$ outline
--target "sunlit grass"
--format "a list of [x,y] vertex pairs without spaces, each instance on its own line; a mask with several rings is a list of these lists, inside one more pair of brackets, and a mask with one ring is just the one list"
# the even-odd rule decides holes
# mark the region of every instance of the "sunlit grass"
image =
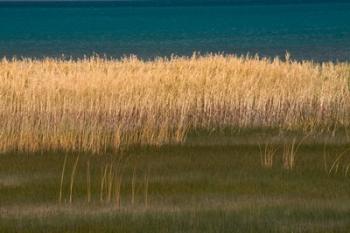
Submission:
[[115,150],[133,145],[158,145],[183,143],[189,132],[201,130],[205,131],[249,128],[295,130],[332,133],[339,129],[348,129],[350,121],[350,65],[346,63],[323,63],[271,60],[263,58],[210,55],[185,58],[158,59],[151,61],[143,61],[133,57],[120,60],[111,60],[100,58],[89,58],[75,61],[50,59],[38,60],[1,60],[0,68],[0,151],[26,151],[30,152],[60,150],[87,151],[98,153]]

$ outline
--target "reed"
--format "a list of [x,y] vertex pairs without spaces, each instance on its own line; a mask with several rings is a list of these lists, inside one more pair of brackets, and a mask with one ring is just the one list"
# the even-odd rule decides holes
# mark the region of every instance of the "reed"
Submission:
[[297,142],[296,138],[293,139],[291,144],[285,144],[282,158],[283,162],[283,168],[287,170],[293,170],[295,167],[296,161],[296,157],[298,150],[299,152],[300,147],[303,143],[310,135],[311,134],[306,134],[297,144]]
[[63,190],[64,176],[66,168],[67,160],[68,156],[66,152],[62,168],[60,183],[59,196],[58,200],[60,204],[61,202],[62,204]]
[[70,184],[70,188],[69,203],[71,204],[73,201],[73,191],[75,179],[76,172],[80,156],[80,154],[78,154],[73,166],[71,175]]
[[143,61],[134,57],[117,60],[111,60],[95,57],[78,60],[61,60],[53,59],[33,60],[29,59],[0,61],[0,152],[15,151],[35,152],[52,150],[83,151],[102,153],[136,145],[157,145],[183,143],[188,132],[199,130],[214,130],[253,128],[267,128],[321,132],[333,132],[341,128],[349,129],[350,120],[350,65],[346,63],[315,63],[308,61],[299,62],[290,60],[271,59],[254,57],[242,57],[218,55],[198,56],[188,57],[159,58],[152,61]]
[[266,143],[263,148],[261,145],[259,145],[260,155],[261,166],[265,168],[272,168],[274,163],[274,159],[277,151],[277,147],[272,145],[268,143]]
[[[349,171],[350,165],[350,163],[345,160],[344,158],[349,154],[350,148],[347,149],[337,155],[334,160],[330,166],[329,171],[328,169],[328,174],[329,176],[333,174],[336,175],[340,169],[340,167],[344,167],[344,172],[345,176],[347,176]],[[341,161],[344,160],[343,162]]]
[[289,170],[293,170],[295,166],[296,158],[296,154],[297,150],[295,144],[295,140],[294,138],[291,144],[285,144],[284,147],[282,159],[283,161],[283,165],[282,165],[284,169]]

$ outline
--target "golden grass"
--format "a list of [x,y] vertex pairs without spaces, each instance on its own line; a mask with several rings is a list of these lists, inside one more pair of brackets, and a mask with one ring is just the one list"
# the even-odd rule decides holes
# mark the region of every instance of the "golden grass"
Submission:
[[217,55],[195,56],[188,58],[157,59],[152,61],[143,61],[133,57],[119,60],[111,60],[99,58],[91,58],[75,61],[50,59],[38,60],[10,60],[3,59],[0,63],[0,152],[15,151],[66,150],[100,152],[115,150],[132,145],[159,145],[183,142],[188,132],[196,130],[213,130],[241,128],[267,128],[324,131],[350,127],[350,64],[342,63],[318,63],[274,60],[254,58]]

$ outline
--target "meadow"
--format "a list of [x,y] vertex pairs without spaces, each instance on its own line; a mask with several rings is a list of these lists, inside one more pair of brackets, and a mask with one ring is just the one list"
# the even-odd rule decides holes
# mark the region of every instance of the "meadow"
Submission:
[[[142,149],[130,151],[130,158],[121,171],[117,169],[118,163],[115,155],[95,156],[81,155],[74,174],[73,169],[78,155],[68,155],[62,186],[61,177],[64,158],[61,153],[50,153],[29,155],[25,154],[5,154],[0,157],[0,233],[24,233],[57,232],[74,233],[137,232],[141,233],[168,232],[174,233],[182,232],[221,233],[225,232],[280,233],[347,233],[350,227],[350,188],[349,175],[345,175],[345,165],[350,162],[349,153],[342,159],[338,169],[330,173],[323,161],[324,146],[302,146],[297,154],[297,164],[293,170],[284,169],[282,158],[283,147],[279,147],[272,167],[266,167],[261,165],[259,148],[255,146],[182,146]],[[330,146],[326,148],[329,167],[348,146]],[[111,174],[110,164],[114,157],[115,161]]]
[[77,60],[48,58],[41,60],[22,59],[12,60],[2,59],[0,63],[0,233],[63,232],[67,233],[144,232],[182,232],[321,233],[347,233],[350,226],[350,134],[350,63],[319,63],[290,60],[288,53],[284,59],[218,55],[194,56],[190,57],[159,58],[147,61],[132,57],[116,60],[99,57],[94,57]]

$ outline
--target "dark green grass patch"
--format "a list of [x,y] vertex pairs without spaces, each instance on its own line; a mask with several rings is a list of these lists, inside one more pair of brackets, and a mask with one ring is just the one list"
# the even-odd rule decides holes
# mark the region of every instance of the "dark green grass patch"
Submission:
[[[305,232],[320,233],[337,232],[346,233],[350,227],[350,178],[346,174],[346,167],[350,158],[350,153],[346,153],[340,160],[336,172],[328,172],[340,154],[348,148],[343,145],[328,147],[317,145],[302,146],[296,155],[294,168],[290,171],[283,168],[283,145],[278,144],[272,168],[266,168],[261,165],[259,147],[254,145],[200,146],[171,146],[158,148],[138,149],[123,153],[124,159],[118,161],[118,154],[99,156],[80,154],[72,191],[72,203],[69,202],[72,170],[78,154],[69,153],[62,188],[62,203],[59,203],[60,182],[63,163],[65,157],[65,153],[23,154],[4,154],[0,156],[0,232],[8,233],[13,232],[29,233],[50,232],[81,233],[128,232],[245,232]],[[107,200],[108,187],[104,187],[103,197],[101,202],[101,181],[107,164],[107,170],[112,162],[114,173],[119,165],[119,175],[113,175],[111,200]],[[88,204],[87,165],[90,161],[91,191],[91,200]],[[115,193],[115,177],[121,178],[120,199],[118,205]]]

